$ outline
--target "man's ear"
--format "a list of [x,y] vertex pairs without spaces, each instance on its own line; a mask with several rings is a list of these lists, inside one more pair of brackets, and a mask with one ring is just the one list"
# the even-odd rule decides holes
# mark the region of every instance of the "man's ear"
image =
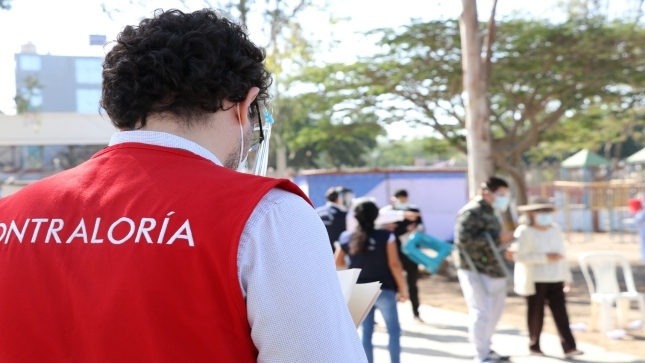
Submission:
[[239,105],[239,115],[243,126],[248,122],[249,109],[259,93],[259,87],[252,87],[247,93],[246,97],[243,101],[238,103]]

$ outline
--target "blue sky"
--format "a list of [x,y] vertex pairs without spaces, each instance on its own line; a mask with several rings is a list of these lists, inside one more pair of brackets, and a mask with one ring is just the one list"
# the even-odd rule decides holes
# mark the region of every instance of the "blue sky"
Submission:
[[[31,40],[36,46],[39,54],[103,56],[105,50],[101,47],[88,45],[89,34],[105,34],[108,40],[114,39],[124,25],[137,23],[139,19],[150,15],[155,8],[186,8],[177,0],[133,0],[133,4],[128,0],[12,0],[12,11],[0,11],[0,100],[0,111],[10,114],[15,113],[13,98],[15,94],[15,65],[14,54],[20,52],[20,46]],[[368,54],[374,51],[374,46],[366,43],[358,33],[381,27],[390,27],[406,24],[412,18],[430,19],[459,17],[462,2],[458,0],[328,0],[329,10],[337,17],[350,19],[332,27],[327,22],[328,17],[313,9],[306,11],[302,16],[302,21],[309,36],[328,43],[333,39],[341,40],[340,44],[330,52],[321,55],[322,59],[339,60],[350,60],[359,55]],[[554,16],[556,0],[499,0],[499,16],[520,12],[540,17]],[[254,25],[251,18],[249,28],[253,40],[260,44],[264,43],[263,29]],[[480,17],[487,18],[493,0],[479,0]],[[403,130],[399,127],[393,127],[388,129],[395,139],[411,134],[411,130]],[[102,11],[101,3],[107,3],[107,7],[118,7],[123,11],[113,14],[112,20]],[[184,2],[193,9],[202,8],[203,0],[188,0]]]

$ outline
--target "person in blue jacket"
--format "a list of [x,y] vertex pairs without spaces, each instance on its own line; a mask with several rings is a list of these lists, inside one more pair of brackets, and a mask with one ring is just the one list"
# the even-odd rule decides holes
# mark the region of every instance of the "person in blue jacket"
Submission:
[[374,321],[375,309],[379,309],[384,318],[389,337],[388,349],[392,363],[400,363],[400,342],[401,330],[398,317],[397,301],[406,301],[408,290],[404,279],[395,236],[391,231],[375,228],[375,223],[380,211],[373,201],[368,198],[361,198],[355,203],[354,216],[358,223],[356,230],[343,232],[340,237],[340,246],[335,255],[337,267],[342,268],[346,267],[345,257],[349,255],[349,268],[361,268],[358,283],[380,282],[382,291],[373,307],[361,325],[361,338],[369,363],[373,363],[373,350],[372,337],[374,329]]
[[346,221],[347,211],[354,197],[352,190],[341,186],[329,188],[325,195],[327,200],[325,205],[316,209],[316,211],[326,227],[332,249],[335,250],[335,242],[339,241],[339,237],[346,229]]

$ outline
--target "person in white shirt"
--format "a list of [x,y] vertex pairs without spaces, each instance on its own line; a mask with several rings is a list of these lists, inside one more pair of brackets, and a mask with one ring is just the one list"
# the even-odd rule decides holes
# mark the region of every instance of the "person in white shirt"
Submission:
[[526,297],[528,308],[527,320],[530,339],[530,344],[529,348],[532,355],[544,355],[540,347],[540,337],[544,320],[544,305],[548,305],[552,313],[561,341],[562,348],[567,358],[582,354],[576,347],[576,343],[571,331],[565,303],[565,293],[569,291],[572,281],[572,276],[566,256],[564,244],[560,230],[553,222],[553,213],[556,208],[547,198],[539,197],[532,197],[528,205],[518,207],[518,211],[525,213],[526,223],[517,228],[514,235],[517,240],[510,256],[515,262],[514,285],[515,293]]
[[[116,46],[107,54],[103,74],[103,89],[101,105],[119,131],[111,139],[110,146],[143,144],[190,152],[219,166],[235,170],[243,166],[248,154],[263,142],[261,110],[269,97],[270,75],[265,65],[265,51],[250,41],[245,28],[229,20],[216,11],[204,9],[190,14],[178,10],[156,11],[153,18],[143,19],[138,26],[126,26],[120,34]],[[239,221],[242,230],[236,256],[239,289],[245,304],[250,336],[257,351],[257,362],[362,363],[368,361],[343,297],[324,225],[313,208],[303,198],[275,187],[264,195],[245,221]],[[214,214],[227,214],[217,205],[197,206]],[[190,179],[192,170],[188,169],[176,178]],[[213,356],[212,361],[228,363]],[[154,189],[154,184],[141,187]]]

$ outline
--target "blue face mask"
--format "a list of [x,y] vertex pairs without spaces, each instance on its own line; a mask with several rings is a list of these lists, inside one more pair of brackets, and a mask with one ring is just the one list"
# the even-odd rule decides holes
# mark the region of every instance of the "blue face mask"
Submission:
[[510,203],[510,198],[507,196],[501,196],[497,195],[495,200],[492,204],[492,206],[496,209],[501,212],[505,212],[508,208]]
[[537,225],[544,226],[548,226],[552,225],[553,221],[553,217],[551,213],[539,213],[535,215],[535,222]]

